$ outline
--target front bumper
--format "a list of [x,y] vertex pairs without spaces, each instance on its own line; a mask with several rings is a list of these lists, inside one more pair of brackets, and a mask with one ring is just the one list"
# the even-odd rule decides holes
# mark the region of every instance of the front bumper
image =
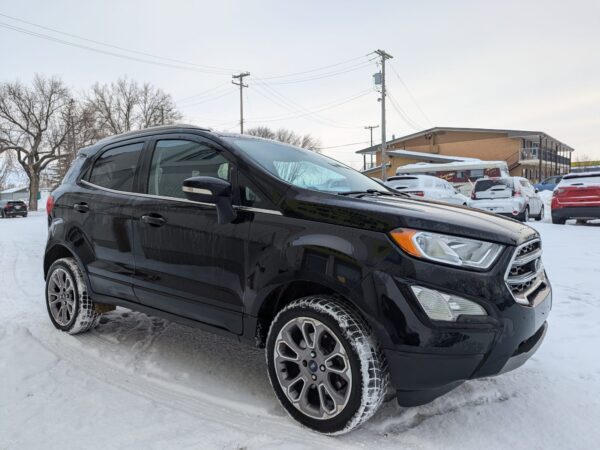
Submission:
[[[471,272],[415,261],[415,279],[382,275],[379,284],[386,319],[383,324],[391,338],[383,345],[390,369],[391,382],[397,392],[399,403],[405,407],[426,403],[447,392],[466,380],[496,375],[519,367],[537,351],[546,333],[548,316],[552,305],[552,291],[549,283],[530,306],[517,303],[506,286],[502,267],[506,268],[510,259],[507,253],[505,262],[500,260],[496,271],[485,273]],[[458,295],[476,302],[485,307],[489,315],[480,319],[455,322],[432,322],[419,307],[410,290],[411,283]]]

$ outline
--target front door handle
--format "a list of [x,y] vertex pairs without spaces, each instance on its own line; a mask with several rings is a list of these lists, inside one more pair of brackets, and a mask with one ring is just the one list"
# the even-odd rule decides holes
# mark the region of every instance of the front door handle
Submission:
[[85,213],[89,211],[89,207],[87,203],[83,202],[81,203],[77,203],[73,205],[73,208],[77,211],[82,212],[80,213]]
[[141,216],[141,221],[152,226],[158,227],[163,226],[166,222],[166,220],[161,216],[157,214],[148,214],[150,215],[145,215]]

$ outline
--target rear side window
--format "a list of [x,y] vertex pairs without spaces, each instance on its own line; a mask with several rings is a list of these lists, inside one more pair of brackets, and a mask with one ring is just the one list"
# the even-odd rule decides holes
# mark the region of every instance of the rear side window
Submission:
[[95,162],[89,178],[89,182],[99,186],[115,190],[128,192],[133,190],[133,181],[139,157],[143,147],[143,143],[137,143],[114,148],[103,153]]
[[148,182],[148,193],[154,195],[179,198],[185,198],[182,188],[183,181],[190,177],[205,176],[219,178],[230,181],[230,163],[220,152],[206,144],[183,140],[162,140],[157,142],[153,153]]
[[81,171],[81,170],[86,158],[83,156],[78,156],[72,163],[70,167],[62,180],[62,184],[69,184],[74,182]]
[[488,190],[494,187],[498,187],[499,188],[504,187],[509,189],[513,189],[513,180],[510,178],[503,179],[486,179],[478,180],[475,185],[474,190],[476,192],[480,192]]

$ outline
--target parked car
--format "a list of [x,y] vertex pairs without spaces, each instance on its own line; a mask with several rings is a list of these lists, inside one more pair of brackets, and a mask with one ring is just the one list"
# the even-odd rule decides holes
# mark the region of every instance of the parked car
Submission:
[[16,200],[0,200],[0,217],[5,218],[15,217],[19,216],[23,217],[27,217],[28,211],[27,206],[24,201]]
[[526,178],[518,177],[504,177],[500,178],[485,178],[477,180],[472,191],[469,206],[502,215],[514,218],[521,221],[526,222],[532,217],[539,221],[543,218],[544,212],[544,204],[536,189],[530,183]]
[[562,180],[554,190],[551,205],[552,222],[556,224],[564,224],[567,219],[577,219],[582,221],[600,218],[600,172],[584,172],[582,173],[572,173],[564,176]]
[[449,183],[443,179],[427,175],[406,175],[404,176],[394,176],[387,179],[386,186],[414,197],[430,200],[434,200],[457,205],[467,205],[469,198],[460,193]]
[[346,433],[372,416],[392,389],[403,406],[425,404],[468,380],[502,373],[520,366],[538,349],[544,337],[552,301],[550,284],[541,262],[541,240],[536,230],[498,216],[444,204],[414,200],[391,190],[339,162],[307,150],[251,136],[221,133],[190,126],[167,126],[110,137],[80,151],[62,183],[47,200],[49,231],[43,265],[48,315],[55,328],[74,335],[92,329],[102,313],[117,305],[217,332],[266,349],[267,371],[277,399],[293,418],[316,431],[333,434]]
[[534,188],[538,190],[539,191],[543,191],[547,190],[552,192],[561,180],[563,176],[553,176],[548,178],[547,178],[542,181],[541,182],[534,185]]

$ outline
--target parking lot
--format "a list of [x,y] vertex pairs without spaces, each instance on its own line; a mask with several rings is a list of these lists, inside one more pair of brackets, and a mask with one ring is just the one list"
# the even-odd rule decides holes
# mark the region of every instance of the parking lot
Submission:
[[541,234],[544,245],[544,262],[555,291],[548,335],[540,350],[523,368],[495,378],[472,381],[428,405],[415,408],[401,408],[390,402],[360,430],[339,438],[327,438],[303,429],[286,417],[270,389],[262,350],[249,351],[234,341],[123,309],[108,313],[96,331],[75,337],[55,331],[45,311],[41,263],[47,227],[43,213],[33,213],[27,218],[0,220],[0,284],[4,289],[0,302],[0,378],[0,448],[11,447],[46,448],[117,447],[167,448],[171,447],[274,448],[285,444],[287,448],[325,447],[330,448],[482,448],[595,448],[600,437],[600,361],[597,356],[600,339],[600,305],[597,294],[600,275],[600,224],[564,225],[530,222]]

